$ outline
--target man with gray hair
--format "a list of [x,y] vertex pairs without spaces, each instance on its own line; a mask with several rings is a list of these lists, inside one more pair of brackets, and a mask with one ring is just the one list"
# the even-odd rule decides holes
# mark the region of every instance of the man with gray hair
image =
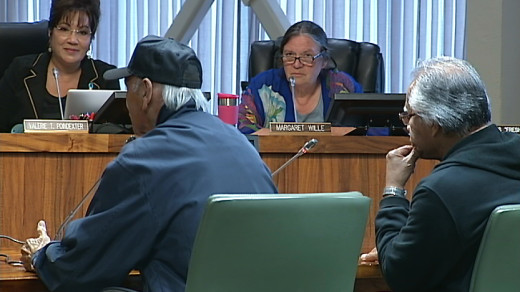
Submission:
[[125,78],[127,89],[127,104],[134,131],[138,138],[124,146],[117,158],[107,166],[85,217],[71,222],[62,240],[48,243],[40,249],[36,246],[45,241],[45,226],[39,225],[40,239],[28,240],[23,249],[25,266],[34,270],[51,291],[99,291],[104,287],[121,285],[132,269],[140,270],[144,285],[143,291],[184,291],[192,245],[208,197],[213,194],[248,193],[277,193],[270,172],[253,146],[237,129],[220,121],[217,117],[203,111],[209,107],[201,91],[202,77],[201,64],[191,48],[172,39],[149,36],[138,42],[127,68],[108,70],[103,77],[107,79]]
[[[494,208],[500,205],[520,203],[520,135],[511,133],[503,133],[492,123],[490,105],[485,86],[475,69],[465,61],[449,57],[439,57],[422,62],[413,74],[413,80],[408,90],[404,111],[400,116],[410,135],[411,144],[392,150],[387,154],[386,183],[376,220],[376,243],[379,262],[385,279],[393,291],[468,291],[475,260],[488,218]],[[418,158],[440,160],[431,174],[420,182],[415,189],[410,203],[404,187],[413,171]],[[361,260],[369,260],[370,255],[362,255]]]

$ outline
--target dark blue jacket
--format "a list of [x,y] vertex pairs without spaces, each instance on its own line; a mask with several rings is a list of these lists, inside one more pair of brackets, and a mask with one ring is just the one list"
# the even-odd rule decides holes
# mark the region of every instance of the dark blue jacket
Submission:
[[272,182],[271,173],[249,141],[235,128],[221,122],[218,118],[195,109],[195,104],[190,102],[175,113],[162,108],[157,127],[145,135],[126,145],[116,159],[107,166],[98,189],[89,207],[87,217],[71,222],[62,241],[51,243],[37,253],[34,262],[38,275],[51,291],[98,291],[103,287],[121,285],[132,269],[139,269],[143,278],[145,291],[184,291],[192,245],[208,196],[219,193],[276,193],[277,189]]

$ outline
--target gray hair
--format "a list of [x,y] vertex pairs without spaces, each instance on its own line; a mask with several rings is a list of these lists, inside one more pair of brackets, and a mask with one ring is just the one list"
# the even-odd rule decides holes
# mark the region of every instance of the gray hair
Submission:
[[280,49],[279,53],[283,56],[283,51],[286,44],[294,37],[302,35],[306,35],[312,38],[315,42],[320,48],[320,53],[322,54],[322,58],[327,61],[327,68],[335,68],[336,64],[328,51],[328,38],[325,32],[322,27],[315,23],[307,20],[303,20],[292,25],[288,28],[283,37],[280,44]]
[[450,57],[438,57],[421,62],[412,73],[413,80],[408,91],[407,102],[411,108],[426,122],[430,124],[438,124],[445,133],[451,133],[464,136],[477,128],[488,124],[491,120],[491,107],[484,83],[474,68],[466,61]]
[[205,97],[200,89],[195,89],[183,87],[178,87],[170,85],[163,84],[163,89],[162,94],[166,107],[174,111],[176,111],[190,100],[194,100],[196,104],[197,108],[201,109],[205,112],[209,112],[210,108],[209,103]]

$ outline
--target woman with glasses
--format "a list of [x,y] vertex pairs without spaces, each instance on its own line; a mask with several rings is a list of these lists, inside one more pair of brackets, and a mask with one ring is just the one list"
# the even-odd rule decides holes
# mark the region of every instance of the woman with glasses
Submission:
[[15,58],[0,81],[0,132],[10,132],[13,126],[22,123],[24,119],[62,119],[60,107],[65,106],[68,89],[120,89],[119,81],[107,81],[102,78],[104,72],[115,67],[104,62],[90,58],[87,53],[97,28],[100,16],[100,0],[53,0],[51,7],[49,19],[49,45],[48,52],[43,52],[39,54],[23,56]]
[[363,92],[362,86],[355,81],[353,77],[336,69],[334,61],[330,56],[327,50],[327,36],[320,26],[310,21],[302,21],[292,25],[286,32],[282,39],[280,48],[282,68],[268,70],[254,77],[242,95],[242,101],[239,107],[239,128],[241,132],[248,134],[269,127],[269,122],[323,122],[330,102],[335,93]]

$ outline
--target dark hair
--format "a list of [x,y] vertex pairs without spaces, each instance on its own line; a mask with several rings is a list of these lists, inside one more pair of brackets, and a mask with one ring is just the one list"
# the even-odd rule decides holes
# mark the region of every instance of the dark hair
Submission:
[[[309,36],[321,47],[320,50],[324,59],[331,60],[328,50],[327,36],[323,29],[320,26],[313,22],[304,20],[296,23],[289,27],[285,33],[281,41],[280,46],[280,54],[283,54],[284,47],[291,38],[304,34]],[[335,67],[335,64],[332,66]]]
[[89,24],[93,39],[99,22],[100,14],[100,0],[53,0],[51,6],[49,20],[49,30],[51,30],[58,25],[59,22],[72,14],[79,12],[84,12],[89,19]]

